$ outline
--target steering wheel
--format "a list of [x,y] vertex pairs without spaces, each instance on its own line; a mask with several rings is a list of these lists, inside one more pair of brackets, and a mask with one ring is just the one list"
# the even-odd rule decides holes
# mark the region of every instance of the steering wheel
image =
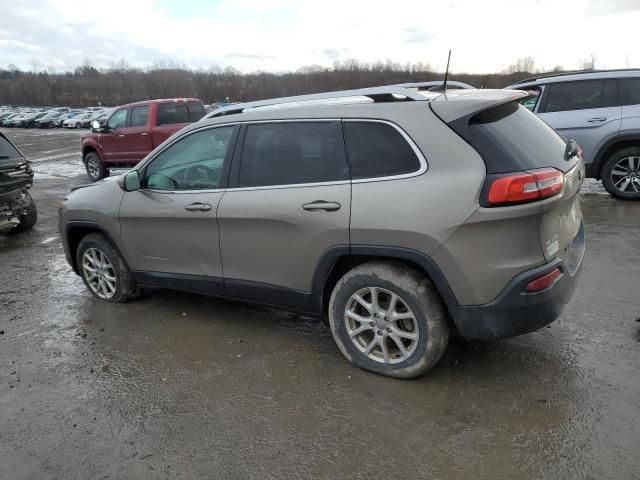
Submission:
[[169,186],[174,189],[178,189],[179,185],[177,181],[173,178],[168,176],[161,173],[154,172],[148,177],[147,181],[147,185],[149,188],[168,189],[167,186]]
[[205,165],[191,165],[185,169],[183,177],[185,185],[191,185],[196,184],[204,180],[205,182],[211,180],[215,180],[215,171]]

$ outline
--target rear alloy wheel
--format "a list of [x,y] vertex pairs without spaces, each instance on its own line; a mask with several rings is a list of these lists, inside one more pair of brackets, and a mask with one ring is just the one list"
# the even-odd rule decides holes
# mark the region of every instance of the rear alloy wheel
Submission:
[[612,196],[624,199],[640,199],[640,147],[631,147],[619,150],[612,155],[603,166],[601,175],[603,184],[607,190]]
[[427,278],[403,264],[391,262],[369,262],[356,267],[344,275],[336,285],[332,293],[329,306],[329,320],[334,339],[343,355],[352,363],[364,369],[396,378],[413,378],[423,375],[436,364],[444,352],[449,339],[449,329],[446,317],[446,310],[438,293]]
[[109,172],[104,166],[98,155],[94,152],[90,152],[85,156],[84,160],[88,177],[94,182],[106,177],[109,176]]

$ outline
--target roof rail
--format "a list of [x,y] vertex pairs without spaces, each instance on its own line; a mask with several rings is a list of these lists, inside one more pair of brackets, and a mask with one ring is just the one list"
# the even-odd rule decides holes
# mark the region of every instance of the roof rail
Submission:
[[[419,91],[429,90],[430,88],[442,85],[444,81],[430,81],[426,82],[408,83],[392,85],[392,86],[401,88],[416,89]],[[462,82],[454,81],[447,81],[447,89],[467,89],[477,89],[473,86]]]
[[553,73],[550,73],[529,77],[514,83],[513,85],[517,85],[519,84],[526,83],[540,79],[557,77],[564,76],[581,74],[602,73],[624,72],[631,71],[640,71],[640,68],[630,68],[626,69],[621,69],[599,70],[579,70],[565,71]]
[[219,116],[242,113],[248,110],[256,108],[305,102],[313,103],[317,102],[318,105],[342,98],[357,97],[367,97],[376,102],[413,101],[428,101],[427,97],[415,91],[397,86],[388,86],[339,91],[321,93],[277,98],[244,103],[234,104],[219,108],[207,114],[203,119],[213,118]]

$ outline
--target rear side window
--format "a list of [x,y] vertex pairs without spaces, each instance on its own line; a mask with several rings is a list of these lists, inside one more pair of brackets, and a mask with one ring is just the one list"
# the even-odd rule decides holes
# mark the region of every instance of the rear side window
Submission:
[[620,79],[620,93],[622,105],[640,105],[640,78],[630,78],[626,79]]
[[0,160],[7,159],[20,158],[21,156],[17,149],[6,139],[0,135]]
[[203,104],[199,102],[188,102],[188,109],[191,122],[195,122],[201,119],[206,113],[206,111]]
[[132,110],[130,122],[130,127],[139,126],[145,126],[147,125],[149,110],[149,105],[144,105],[146,106],[134,107]]
[[510,102],[480,112],[469,118],[462,118],[451,123],[451,127],[469,143],[482,156],[489,174],[513,172],[546,167],[554,167],[566,172],[573,164],[565,160],[566,143],[556,132],[537,116],[516,102]]
[[551,84],[547,87],[548,91],[544,111],[549,113],[554,112],[590,109],[610,107],[619,105],[617,86],[616,80],[591,80],[583,81]]
[[345,121],[344,126],[345,138],[353,180],[360,179],[393,176],[411,173],[420,170],[420,162],[412,147],[398,130],[389,124],[377,122],[367,122]]
[[347,180],[349,175],[343,143],[340,134],[340,122],[285,122],[269,124],[253,124],[247,126],[240,167],[238,187],[251,187],[314,183]]
[[162,125],[184,123],[190,123],[188,108],[186,103],[163,103],[158,105],[158,112],[157,125]]

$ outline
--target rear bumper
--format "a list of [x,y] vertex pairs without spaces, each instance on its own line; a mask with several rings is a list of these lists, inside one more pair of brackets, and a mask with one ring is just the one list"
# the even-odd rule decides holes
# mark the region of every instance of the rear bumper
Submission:
[[[537,330],[553,322],[560,314],[572,296],[580,273],[585,249],[584,226],[582,225],[571,246],[566,260],[557,259],[540,267],[521,273],[510,282],[495,300],[487,304],[470,306],[459,306],[453,316],[457,329],[462,336],[469,339],[492,340],[512,337]],[[562,274],[550,287],[539,292],[529,293],[525,291],[526,284],[558,267],[562,270]]]

